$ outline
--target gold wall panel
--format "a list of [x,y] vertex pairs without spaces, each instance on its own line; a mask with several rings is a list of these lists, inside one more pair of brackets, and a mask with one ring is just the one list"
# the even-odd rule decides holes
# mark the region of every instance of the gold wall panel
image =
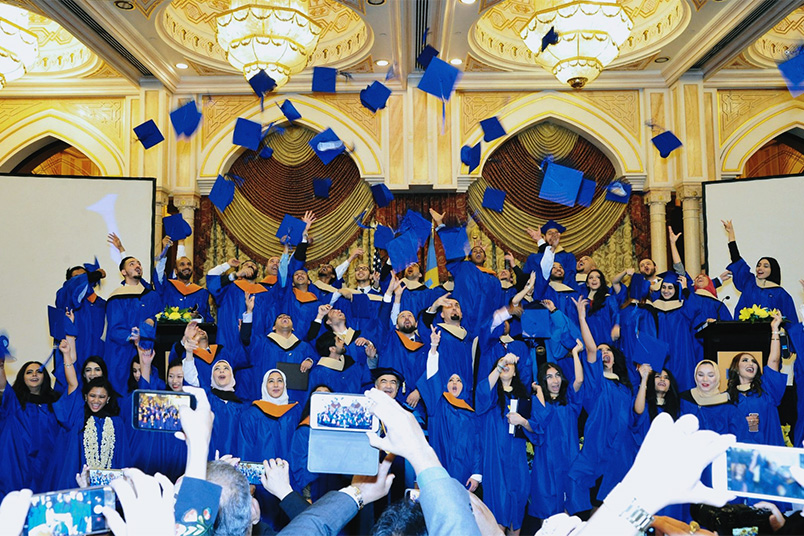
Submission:
[[461,140],[465,141],[469,133],[476,128],[481,120],[497,115],[502,108],[511,102],[528,94],[523,93],[483,92],[468,92],[461,94],[460,135]]
[[[445,118],[443,124],[440,114],[437,120],[437,177],[430,177],[430,183],[441,185],[453,185],[452,177],[453,171],[452,163],[454,154],[459,154],[460,150],[454,150],[452,146],[452,116],[451,109],[454,104],[455,100],[451,100],[446,103]],[[440,109],[441,105],[439,102],[438,106]]]
[[144,15],[146,19],[149,19],[152,13],[156,7],[166,0],[134,0],[133,3],[136,9]]
[[404,96],[399,94],[392,94],[387,103],[386,110],[389,134],[388,153],[388,183],[392,185],[404,185],[406,181],[404,172],[405,150],[408,138],[404,135],[405,131],[404,124],[405,120],[404,111]]
[[324,94],[326,95],[316,96],[317,100],[324,102],[344,113],[353,122],[360,126],[381,146],[381,113],[375,114],[362,105],[358,94]]
[[[788,101],[792,98],[787,90],[763,90],[741,89],[739,90],[718,90],[718,107],[719,141],[721,146],[740,126],[769,108]],[[798,100],[802,100],[800,96]]]
[[[655,183],[664,183],[668,181],[668,175],[666,159],[660,158],[657,153],[652,160],[652,174],[649,179],[648,189]],[[663,94],[653,92],[650,96],[650,108],[652,121],[657,122],[663,122],[665,117],[665,99]]]
[[585,91],[575,92],[574,95],[588,102],[604,112],[615,120],[637,139],[640,139],[640,131],[641,125],[639,92],[635,90],[633,91]]
[[255,95],[249,96],[218,96],[204,97],[202,100],[202,107],[203,119],[201,126],[202,146],[205,146],[209,140],[217,135],[221,129],[229,128],[231,124],[241,113],[254,107],[259,100]]
[[687,160],[687,172],[688,176],[697,177],[702,177],[702,153],[703,145],[700,134],[700,123],[699,86],[694,84],[686,84],[683,86],[684,102],[685,136],[685,143],[684,148],[686,152]]
[[705,127],[706,151],[707,176],[703,178],[706,180],[715,180],[717,177],[716,165],[718,160],[715,149],[714,96],[713,92],[704,92],[704,103],[705,117],[704,121]]
[[412,93],[413,131],[415,134],[413,137],[413,172],[409,183],[426,183],[428,178],[428,161],[429,157],[428,144],[429,135],[428,122],[428,95],[421,91],[416,91]]

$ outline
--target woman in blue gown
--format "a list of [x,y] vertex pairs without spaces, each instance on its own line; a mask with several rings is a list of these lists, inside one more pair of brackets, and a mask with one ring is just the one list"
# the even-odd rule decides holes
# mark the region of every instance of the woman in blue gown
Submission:
[[520,426],[529,431],[530,423],[518,413],[510,410],[512,400],[530,400],[530,395],[519,379],[516,367],[518,356],[507,354],[498,360],[488,377],[479,380],[476,395],[476,409],[482,424],[481,444],[483,449],[482,465],[483,485],[483,500],[494,515],[501,530],[518,535],[524,516],[528,490],[528,469],[526,455],[526,439],[509,432],[509,425]]
[[734,432],[739,442],[785,446],[781,429],[778,408],[785,391],[787,375],[779,372],[781,360],[781,346],[779,332],[783,317],[779,313],[773,315],[771,345],[767,363],[763,371],[753,355],[746,353],[740,353],[733,358],[729,368],[728,393],[731,399],[736,402],[737,410],[734,414]]
[[606,278],[600,270],[595,269],[588,273],[586,284],[588,294],[589,304],[586,319],[595,341],[616,341],[620,335],[620,326],[619,309],[616,298],[609,294]]
[[703,360],[695,367],[694,378],[695,385],[691,390],[683,391],[680,395],[680,415],[693,414],[698,418],[700,429],[713,431],[721,434],[734,433],[732,416],[736,408],[730,401],[728,393],[720,391],[720,373],[717,363],[710,360]]
[[540,366],[537,374],[536,393],[529,421],[533,431],[525,434],[533,442],[534,454],[530,484],[530,500],[527,514],[539,519],[544,519],[558,513],[566,511],[572,514],[591,508],[587,489],[579,489],[568,476],[566,468],[574,462],[580,451],[578,432],[578,418],[582,409],[583,368],[578,354],[584,349],[580,340],[571,353],[575,369],[574,382],[570,384],[559,365],[554,363],[545,363]]
[[661,274],[662,280],[659,296],[650,303],[658,323],[657,337],[669,345],[669,356],[666,366],[678,381],[679,389],[684,390],[691,388],[693,383],[692,378],[696,363],[696,356],[693,338],[692,321],[694,314],[692,307],[685,301],[681,301],[681,292],[687,293],[688,282],[686,276],[681,276],[672,271]]
[[[205,387],[215,419],[210,444],[209,454],[210,459],[214,459],[216,455],[237,454],[237,438],[238,422],[246,404],[238,395],[235,389],[236,381],[232,367],[227,360],[219,359],[213,363],[210,384]],[[185,359],[183,362],[185,375],[188,366],[193,369],[191,373],[197,375],[194,364],[195,359]]]

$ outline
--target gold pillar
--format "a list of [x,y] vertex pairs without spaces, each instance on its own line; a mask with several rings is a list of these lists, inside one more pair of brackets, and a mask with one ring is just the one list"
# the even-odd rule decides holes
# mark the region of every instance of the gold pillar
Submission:
[[700,218],[701,211],[700,206],[700,201],[702,193],[702,189],[701,184],[697,183],[683,185],[677,189],[677,195],[681,198],[682,204],[684,248],[684,262],[686,270],[693,278],[700,273],[701,265],[701,247],[702,239],[701,235]]
[[645,196],[645,203],[649,205],[651,241],[651,255],[656,266],[657,274],[667,270],[667,240],[666,217],[666,205],[671,199],[670,190],[652,189]]
[[[194,233],[194,222],[195,212],[200,206],[200,196],[191,192],[190,194],[174,194],[173,201],[174,205],[178,208],[183,218],[190,226]],[[193,252],[194,234],[185,239],[185,248],[187,257],[192,260],[193,258]]]
[[152,253],[152,257],[161,251],[161,242],[163,233],[162,222],[166,208],[169,203],[169,196],[167,190],[161,187],[157,187],[155,199],[154,224],[154,247],[156,251]]

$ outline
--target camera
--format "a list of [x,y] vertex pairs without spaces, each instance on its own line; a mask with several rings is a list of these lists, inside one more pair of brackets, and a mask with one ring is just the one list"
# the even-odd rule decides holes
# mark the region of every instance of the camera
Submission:
[[733,534],[735,530],[757,528],[753,534],[766,534],[773,533],[769,519],[771,510],[740,504],[728,504],[719,508],[706,505],[693,504],[690,508],[692,518],[702,526],[712,531],[716,531],[720,534]]

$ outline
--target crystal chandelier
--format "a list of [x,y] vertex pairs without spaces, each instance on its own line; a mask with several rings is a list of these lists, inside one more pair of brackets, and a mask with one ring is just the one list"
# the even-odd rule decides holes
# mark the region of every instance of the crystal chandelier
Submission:
[[309,0],[231,0],[230,10],[217,17],[217,42],[227,53],[227,59],[232,66],[241,71],[248,80],[263,68],[279,87],[286,83],[291,75],[299,73],[304,69],[316,48],[322,28],[309,17]]
[[10,82],[21,77],[34,65],[39,53],[37,36],[28,30],[29,22],[29,11],[5,4],[0,4],[0,88],[4,87]]
[[[620,47],[629,37],[633,24],[623,8],[616,1],[568,0],[550,0],[540,3],[548,6],[538,11],[519,33],[528,48],[536,55],[536,60],[559,80],[578,90],[596,78],[605,67],[617,57]],[[558,35],[558,41],[542,50],[542,39],[553,28]]]

